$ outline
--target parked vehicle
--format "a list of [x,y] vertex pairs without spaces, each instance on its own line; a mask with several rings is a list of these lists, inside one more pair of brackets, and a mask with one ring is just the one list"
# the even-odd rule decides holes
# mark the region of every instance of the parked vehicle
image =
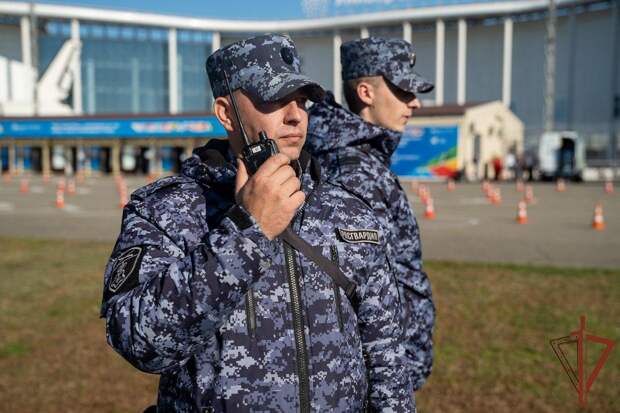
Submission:
[[575,180],[579,181],[583,179],[583,171],[585,168],[585,145],[582,138],[575,131],[552,131],[543,133],[540,139],[538,150],[539,172],[542,180],[548,180],[560,178]]

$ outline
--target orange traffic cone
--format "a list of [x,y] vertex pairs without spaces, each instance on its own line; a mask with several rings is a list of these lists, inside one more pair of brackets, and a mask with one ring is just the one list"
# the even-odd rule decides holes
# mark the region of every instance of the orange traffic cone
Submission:
[[421,197],[423,192],[426,190],[426,186],[424,184],[420,184],[418,185],[417,186],[417,193],[418,197]]
[[533,203],[535,199],[534,196],[533,189],[531,185],[526,185],[525,189],[525,193],[524,200],[528,203]]
[[68,181],[67,190],[68,195],[74,195],[76,192],[76,187],[75,180],[73,179],[71,179]]
[[487,181],[483,181],[482,188],[482,192],[484,193],[486,197],[490,197],[489,196],[491,189],[492,191],[493,185]]
[[486,180],[483,180],[481,185],[481,189],[484,194],[488,197],[490,186],[491,188],[491,184]]
[[42,179],[43,177],[43,182],[44,184],[48,184],[50,181],[50,174],[48,173],[44,173]]
[[492,192],[491,198],[491,202],[496,205],[502,204],[501,203],[502,201],[501,192],[500,188],[495,188]]
[[64,191],[59,189],[56,192],[56,200],[55,204],[56,208],[57,208],[61,209],[65,207],[64,195]]
[[7,184],[11,182],[11,176],[9,172],[7,172],[3,174],[3,182]]
[[455,183],[453,179],[448,179],[447,184],[447,190],[451,192],[455,190]]
[[519,178],[516,182],[516,188],[517,192],[523,192],[524,190],[524,184],[522,180],[520,179]]
[[612,181],[607,181],[605,184],[605,192],[608,194],[612,194],[614,191],[614,186]]
[[66,183],[64,178],[63,178],[59,180],[57,186],[57,191],[62,191],[64,196],[65,186],[66,188]]
[[429,189],[427,188],[422,194],[421,199],[422,203],[426,205],[430,200],[432,203],[432,197]]
[[425,185],[419,185],[418,192],[418,196],[423,204],[427,204],[426,203],[430,196],[430,193],[428,189]]
[[124,208],[128,201],[128,190],[126,185],[124,182],[120,185],[119,190],[119,202],[118,207],[120,208]]
[[486,190],[485,194],[487,199],[490,203],[493,203],[494,201],[494,197],[495,193],[494,188],[492,185],[489,185]]
[[594,215],[592,225],[593,228],[597,230],[604,230],[605,228],[605,224],[603,214],[603,208],[601,203],[597,203],[594,210]]
[[79,170],[77,174],[77,183],[79,184],[83,184],[85,181],[85,174],[83,170]]
[[428,219],[435,219],[435,215],[434,204],[432,198],[428,198],[426,204],[425,213],[425,217]]
[[527,224],[528,220],[527,211],[527,205],[525,201],[519,201],[518,206],[518,210],[516,220],[518,224]]
[[20,181],[20,192],[23,193],[28,193],[29,191],[29,186],[28,179],[24,178]]
[[563,178],[559,178],[556,183],[556,191],[559,192],[565,192],[566,190],[566,186],[565,181]]

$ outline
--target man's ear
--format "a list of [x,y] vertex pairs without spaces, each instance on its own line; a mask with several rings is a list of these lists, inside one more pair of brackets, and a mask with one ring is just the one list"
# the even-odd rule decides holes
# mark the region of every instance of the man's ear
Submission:
[[234,125],[232,116],[232,108],[228,98],[224,97],[217,97],[213,104],[213,111],[215,115],[227,132],[234,132]]
[[374,102],[375,96],[375,89],[373,84],[366,81],[362,81],[357,84],[356,90],[359,100],[367,106],[371,106]]

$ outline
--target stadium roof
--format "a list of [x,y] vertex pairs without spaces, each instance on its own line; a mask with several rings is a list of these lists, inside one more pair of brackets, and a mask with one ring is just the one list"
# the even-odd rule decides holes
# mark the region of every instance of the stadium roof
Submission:
[[[0,14],[24,16],[32,12],[41,17],[64,19],[77,19],[83,21],[133,25],[139,25],[225,32],[291,32],[313,30],[338,29],[350,27],[370,26],[407,21],[419,21],[468,17],[489,17],[546,10],[549,0],[519,0],[511,1],[501,0],[483,2],[411,8],[353,15],[291,20],[229,20],[165,15],[161,14],[103,9],[38,3],[29,3],[10,1],[0,1]],[[556,0],[557,7],[594,2],[579,0]]]

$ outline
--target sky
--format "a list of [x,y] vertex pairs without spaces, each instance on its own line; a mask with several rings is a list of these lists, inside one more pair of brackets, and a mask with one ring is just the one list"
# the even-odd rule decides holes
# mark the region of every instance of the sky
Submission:
[[440,4],[483,2],[491,0],[180,0],[174,1],[164,0],[40,0],[41,3],[48,3],[122,10],[140,11],[185,16],[220,18],[224,19],[265,20],[295,19],[361,13],[412,7],[419,7]]

